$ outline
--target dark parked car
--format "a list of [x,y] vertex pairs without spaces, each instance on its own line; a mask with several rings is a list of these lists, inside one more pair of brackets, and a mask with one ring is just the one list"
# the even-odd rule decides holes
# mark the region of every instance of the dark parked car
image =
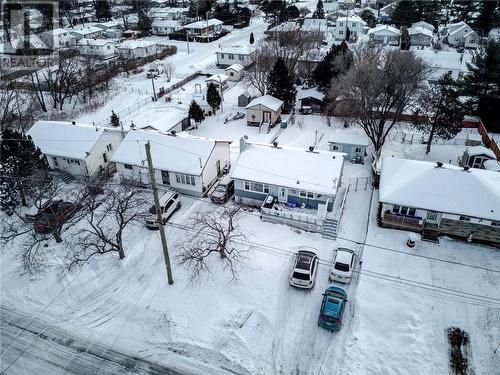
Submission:
[[220,182],[214,190],[211,195],[212,202],[222,204],[227,202],[234,194],[234,181],[229,176],[225,176]]
[[54,201],[37,214],[35,219],[34,226],[34,230],[38,233],[49,233],[53,231],[59,225],[70,219],[76,212],[79,207],[72,203],[61,201]]
[[342,325],[342,318],[347,302],[347,293],[343,289],[335,287],[328,287],[323,295],[323,299],[320,312],[318,319],[318,326],[325,328],[332,331],[339,331]]

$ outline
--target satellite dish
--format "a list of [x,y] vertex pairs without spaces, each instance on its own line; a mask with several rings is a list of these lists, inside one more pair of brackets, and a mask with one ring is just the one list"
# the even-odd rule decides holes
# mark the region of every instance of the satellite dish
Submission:
[[245,135],[242,137],[246,140],[248,140],[248,136],[246,135]]

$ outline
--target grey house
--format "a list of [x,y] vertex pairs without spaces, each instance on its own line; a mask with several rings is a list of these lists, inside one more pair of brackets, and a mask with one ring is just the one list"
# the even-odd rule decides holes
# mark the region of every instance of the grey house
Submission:
[[252,97],[250,93],[247,90],[240,95],[238,97],[238,106],[241,107],[245,107],[252,101]]
[[333,209],[337,191],[340,187],[343,170],[343,155],[339,153],[302,149],[277,145],[248,143],[242,138],[240,142],[240,155],[233,170],[232,177],[235,182],[235,201],[245,204],[260,207],[263,218],[276,222],[280,222],[318,232],[321,231],[327,214]]
[[345,153],[347,160],[351,160],[355,159],[359,157],[363,159],[366,153],[366,150],[369,144],[369,140],[367,136],[359,134],[357,131],[348,129],[338,129],[332,133],[329,142],[329,147],[330,151],[334,151],[341,152]]
[[385,157],[382,161],[379,193],[380,223],[384,227],[414,231],[421,233],[424,240],[437,241],[440,235],[447,235],[480,242],[500,244],[500,173],[476,168],[467,169],[446,164]]

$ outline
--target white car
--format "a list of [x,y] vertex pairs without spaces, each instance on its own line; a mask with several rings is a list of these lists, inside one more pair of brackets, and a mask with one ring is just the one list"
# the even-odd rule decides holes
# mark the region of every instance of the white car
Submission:
[[297,252],[289,281],[290,285],[294,287],[308,289],[313,289],[316,277],[319,259],[316,253],[316,249],[312,248],[303,247]]
[[[160,198],[160,202],[163,224],[165,224],[170,216],[181,207],[181,203],[179,194],[174,192],[169,191]],[[158,229],[159,227],[157,217],[155,204],[150,209],[145,221],[146,227],[150,229]]]
[[335,281],[346,284],[350,282],[352,275],[353,270],[355,266],[355,260],[356,256],[354,250],[341,247],[337,249],[333,262],[333,266],[330,272],[330,276],[329,277],[330,281]]

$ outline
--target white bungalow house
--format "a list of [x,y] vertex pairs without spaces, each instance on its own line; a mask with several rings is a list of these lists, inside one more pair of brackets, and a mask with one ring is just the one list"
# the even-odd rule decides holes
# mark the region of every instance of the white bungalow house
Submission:
[[220,67],[227,67],[234,64],[239,64],[245,67],[253,63],[255,59],[256,52],[256,48],[252,46],[231,46],[233,47],[224,48],[221,50],[216,52],[217,60],[217,65]]
[[164,36],[172,33],[181,29],[182,27],[179,21],[173,20],[155,20],[152,24],[152,33],[155,35],[160,35]]
[[352,40],[353,38],[357,39],[359,36],[363,35],[366,26],[366,22],[359,17],[360,16],[351,15],[347,17],[341,17],[337,18],[334,31],[334,38],[338,41],[342,41],[346,39],[347,28],[350,32],[350,39]]
[[117,48],[119,55],[123,58],[143,58],[157,54],[157,43],[152,41],[138,40],[126,40],[118,45]]
[[369,41],[376,44],[389,45],[399,45],[400,41],[401,32],[394,27],[387,25],[378,25],[368,31]]
[[167,107],[162,110],[162,116],[155,117],[155,119],[142,124],[140,123],[136,123],[136,129],[144,130],[157,131],[166,133],[174,131],[174,132],[179,133],[186,130],[191,126],[187,112],[178,108],[174,107]]
[[447,26],[444,30],[448,44],[453,47],[457,47],[461,46],[467,48],[477,48],[479,45],[479,37],[476,32],[472,30],[472,29],[466,22],[460,21],[461,22],[451,24]]
[[419,26],[412,26],[412,27],[408,29],[412,46],[430,46],[432,45],[433,37],[433,32],[427,28],[426,28]]
[[380,219],[382,226],[413,231],[422,233],[422,238],[436,242],[441,234],[477,241],[500,244],[500,173],[476,168],[463,168],[447,164],[385,157],[382,161],[379,193]]
[[262,124],[268,124],[272,125],[279,121],[282,111],[283,101],[274,97],[270,95],[265,95],[256,98],[251,101],[246,107],[247,113],[246,117],[248,126],[259,126]]
[[350,129],[338,129],[331,134],[329,141],[329,147],[330,151],[334,151],[341,152],[345,153],[345,158],[349,161],[355,160],[356,158],[360,158],[360,161],[363,161],[366,153],[366,150],[369,144],[369,140],[367,136],[358,132],[358,131]]
[[78,47],[81,55],[94,57],[94,58],[103,60],[113,58],[116,52],[116,42],[110,40],[104,39],[81,39],[78,43]]
[[225,72],[228,77],[229,82],[230,81],[239,81],[243,78],[244,72],[244,66],[238,63],[231,65],[225,69]]
[[71,33],[72,29],[62,28],[57,28],[51,30],[45,31],[39,34],[40,39],[48,46],[56,50],[58,49],[71,47],[75,46],[77,38]]
[[123,139],[123,135],[121,130],[96,126],[75,124],[68,122],[46,121],[37,121],[28,132],[36,146],[40,148],[41,152],[45,155],[51,169],[60,170],[70,174],[76,177],[91,177],[103,170],[109,163],[114,153]]
[[102,38],[106,35],[105,31],[101,28],[94,26],[90,26],[86,27],[76,28],[71,31],[71,33],[76,39],[78,41],[85,38],[86,39],[91,39]]
[[198,21],[182,26],[183,29],[187,31],[190,35],[195,36],[210,36],[222,30],[223,21],[214,18],[207,21],[203,20],[204,21]]
[[221,174],[224,167],[230,163],[230,141],[222,141],[177,134],[173,135],[150,131],[130,130],[111,160],[116,163],[117,173],[122,177],[134,179],[148,185],[150,181],[148,168],[145,162],[145,144],[149,141],[151,145],[151,152],[153,164],[155,171],[155,178],[158,185],[175,189],[181,193],[199,197],[203,197]]
[[336,197],[342,179],[344,158],[342,154],[328,151],[320,151],[277,145],[249,143],[242,137],[240,143],[240,154],[231,174],[235,185],[235,201],[250,205],[261,207],[261,216],[263,220],[284,223],[316,232],[322,232],[327,213],[333,210]]
[[205,82],[208,89],[209,84],[213,84],[215,86],[218,91],[223,93],[228,87],[228,76],[224,74],[215,74],[205,79]]

